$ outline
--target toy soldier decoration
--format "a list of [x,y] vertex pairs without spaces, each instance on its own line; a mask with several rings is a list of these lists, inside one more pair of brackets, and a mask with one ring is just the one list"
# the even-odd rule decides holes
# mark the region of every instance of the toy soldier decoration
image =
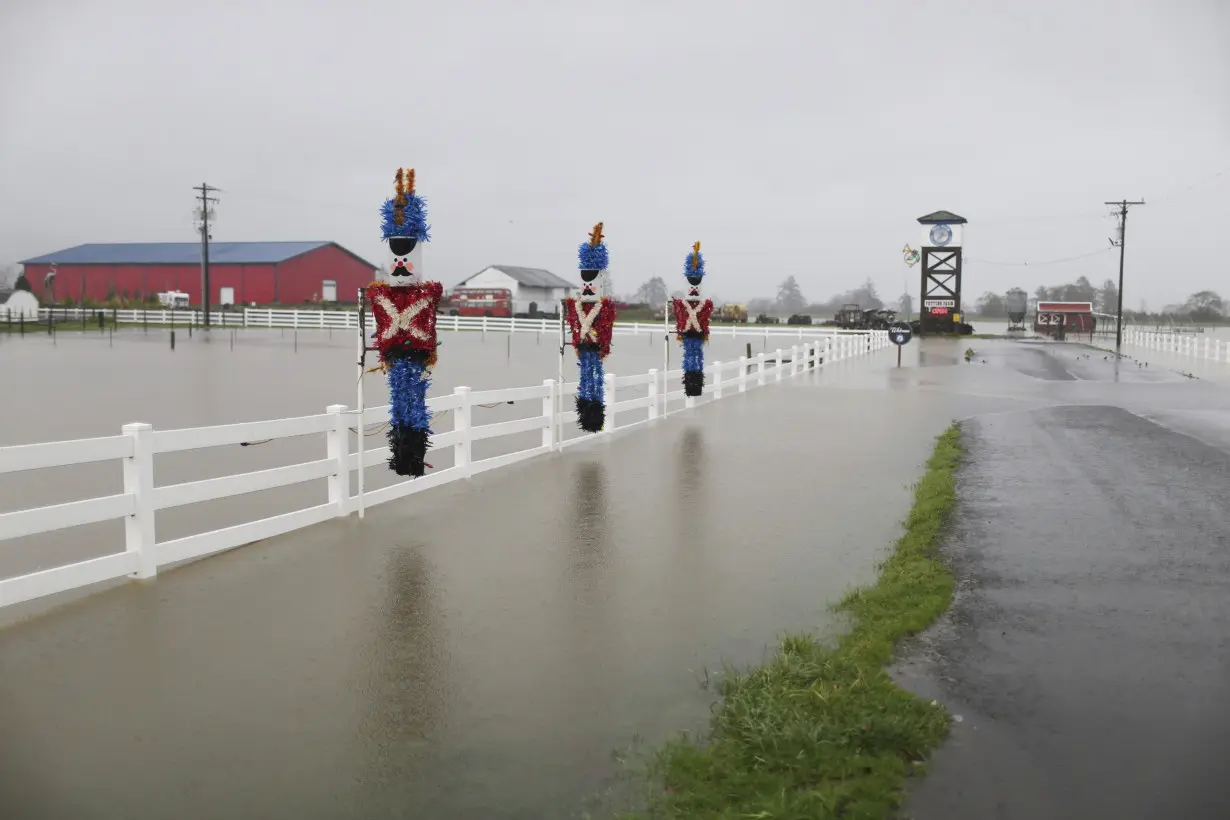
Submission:
[[390,423],[387,435],[390,449],[389,468],[399,475],[417,477],[425,473],[425,459],[431,433],[426,395],[437,356],[436,312],[443,293],[440,282],[424,280],[421,265],[422,247],[430,238],[430,228],[426,221],[426,203],[415,191],[415,170],[398,169],[395,179],[395,196],[384,202],[382,209],[382,234],[393,257],[386,270],[366,291],[376,324],[375,340],[382,367],[387,376],[390,396]]
[[700,285],[705,274],[704,259],[700,251],[701,244],[698,240],[685,261],[684,275],[689,286],[686,298],[672,300],[677,334],[683,346],[682,363],[684,392],[686,396],[693,397],[702,395],[704,383],[704,346],[709,334],[710,318],[713,308],[711,300],[700,298]]
[[600,222],[594,227],[588,242],[580,244],[578,252],[582,289],[581,295],[576,299],[565,299],[565,313],[571,333],[573,346],[578,355],[579,379],[576,397],[578,425],[587,432],[597,432],[603,429],[605,420],[603,359],[610,353],[611,341],[616,313],[614,302],[602,294],[601,274],[608,267],[609,257]]

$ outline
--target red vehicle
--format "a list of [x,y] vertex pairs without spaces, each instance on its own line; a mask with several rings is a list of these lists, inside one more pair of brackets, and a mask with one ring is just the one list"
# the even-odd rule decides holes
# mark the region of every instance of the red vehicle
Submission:
[[458,287],[451,292],[448,306],[450,315],[473,316],[512,317],[514,312],[513,298],[511,290],[500,288],[468,288]]

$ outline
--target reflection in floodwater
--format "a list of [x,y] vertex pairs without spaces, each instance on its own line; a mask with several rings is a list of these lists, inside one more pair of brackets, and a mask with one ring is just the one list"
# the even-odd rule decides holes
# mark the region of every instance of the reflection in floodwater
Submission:
[[676,546],[691,551],[703,544],[705,540],[704,526],[706,519],[702,494],[705,465],[705,444],[703,431],[696,427],[689,427],[682,434],[678,451],[678,491],[676,501]]
[[402,804],[421,802],[433,785],[424,774],[432,770],[431,758],[436,747],[436,733],[444,723],[448,699],[443,682],[447,679],[446,637],[438,591],[432,581],[430,564],[415,545],[389,550],[385,577],[387,597],[373,603],[370,644],[360,659],[363,674],[357,684],[361,701],[367,706],[357,729],[366,764],[355,787],[367,793],[366,803],[372,802],[370,792],[387,793],[391,801]]
[[606,566],[609,562],[609,531],[612,523],[609,519],[607,478],[604,465],[599,462],[587,462],[579,465],[575,471],[569,507],[572,513],[569,520],[570,530],[566,537],[572,547],[569,553],[572,572],[583,572]]
[[920,340],[918,359],[918,363],[920,367],[948,367],[957,365],[959,361],[957,356],[946,352],[939,352],[935,350],[929,350],[922,340]]

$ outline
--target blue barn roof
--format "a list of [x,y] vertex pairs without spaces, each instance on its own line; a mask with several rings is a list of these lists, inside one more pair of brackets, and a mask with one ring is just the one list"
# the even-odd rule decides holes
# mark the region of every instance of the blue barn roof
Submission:
[[[170,242],[166,243],[89,243],[24,260],[20,264],[139,264],[170,265],[199,264],[201,260],[201,245],[197,242]],[[209,245],[210,264],[275,264],[323,247],[337,244],[329,241],[307,242],[286,241],[282,242],[214,242]],[[366,260],[337,245],[342,250],[369,265]]]

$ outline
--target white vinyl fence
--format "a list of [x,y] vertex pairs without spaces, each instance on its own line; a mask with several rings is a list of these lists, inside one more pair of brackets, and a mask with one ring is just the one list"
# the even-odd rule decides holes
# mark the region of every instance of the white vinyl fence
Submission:
[[[607,435],[620,428],[652,423],[683,397],[682,390],[666,392],[663,387],[678,383],[683,371],[649,371],[637,376],[606,375],[606,427],[602,432],[564,440],[564,426],[576,423],[570,400],[578,385],[550,380],[534,386],[482,391],[459,386],[453,393],[428,399],[429,410],[438,415],[452,410],[453,429],[433,434],[433,449],[453,448],[454,466],[358,495],[351,495],[351,472],[386,463],[388,447],[366,448],[362,431],[366,425],[388,421],[388,406],[366,408],[361,419],[344,405],[332,405],[321,415],[196,428],[156,430],[146,423],[125,424],[120,435],[82,440],[0,447],[0,474],[122,459],[122,493],[0,514],[0,541],[117,519],[125,521],[124,540],[112,554],[0,581],[0,607],[122,577],[151,578],[162,566],[215,553],[299,529],[476,474]],[[891,345],[884,331],[815,339],[772,354],[708,364],[703,400],[715,400],[788,378],[833,361],[869,354]],[[155,531],[155,511],[322,479],[328,483],[327,502],[268,518],[161,542]],[[156,483],[154,455],[305,435],[324,435],[319,459],[270,469],[167,485]],[[474,427],[471,408],[497,402],[540,402],[539,415]],[[476,441],[541,430],[538,446],[477,461],[472,458],[472,444]],[[642,388],[645,395],[616,402],[618,388]],[[633,410],[648,410],[647,418],[621,425],[621,415]],[[357,425],[359,449],[351,453],[349,433]],[[698,399],[685,398],[684,407],[692,407]]]
[[[358,329],[358,312],[351,310],[315,310],[242,308],[228,311],[211,310],[211,323],[218,327],[275,328],[310,330]],[[40,321],[45,325],[52,316],[57,323],[80,323],[89,328],[101,313],[104,322],[125,325],[188,326],[200,327],[202,320],[200,311],[179,311],[132,309],[120,310],[108,309],[40,308]],[[438,330],[455,331],[559,333],[559,319],[542,318],[470,317],[437,315]],[[831,326],[754,324],[722,325],[713,324],[710,336],[754,336],[804,339],[820,336],[866,334],[860,330],[842,330]],[[616,321],[615,335],[631,335],[668,332],[662,322]],[[0,322],[18,323],[18,319],[0,311]]]
[[1230,341],[1212,338],[1208,335],[1182,334],[1178,333],[1146,331],[1135,328],[1125,328],[1123,335],[1124,343],[1150,350],[1198,359],[1230,364]]

